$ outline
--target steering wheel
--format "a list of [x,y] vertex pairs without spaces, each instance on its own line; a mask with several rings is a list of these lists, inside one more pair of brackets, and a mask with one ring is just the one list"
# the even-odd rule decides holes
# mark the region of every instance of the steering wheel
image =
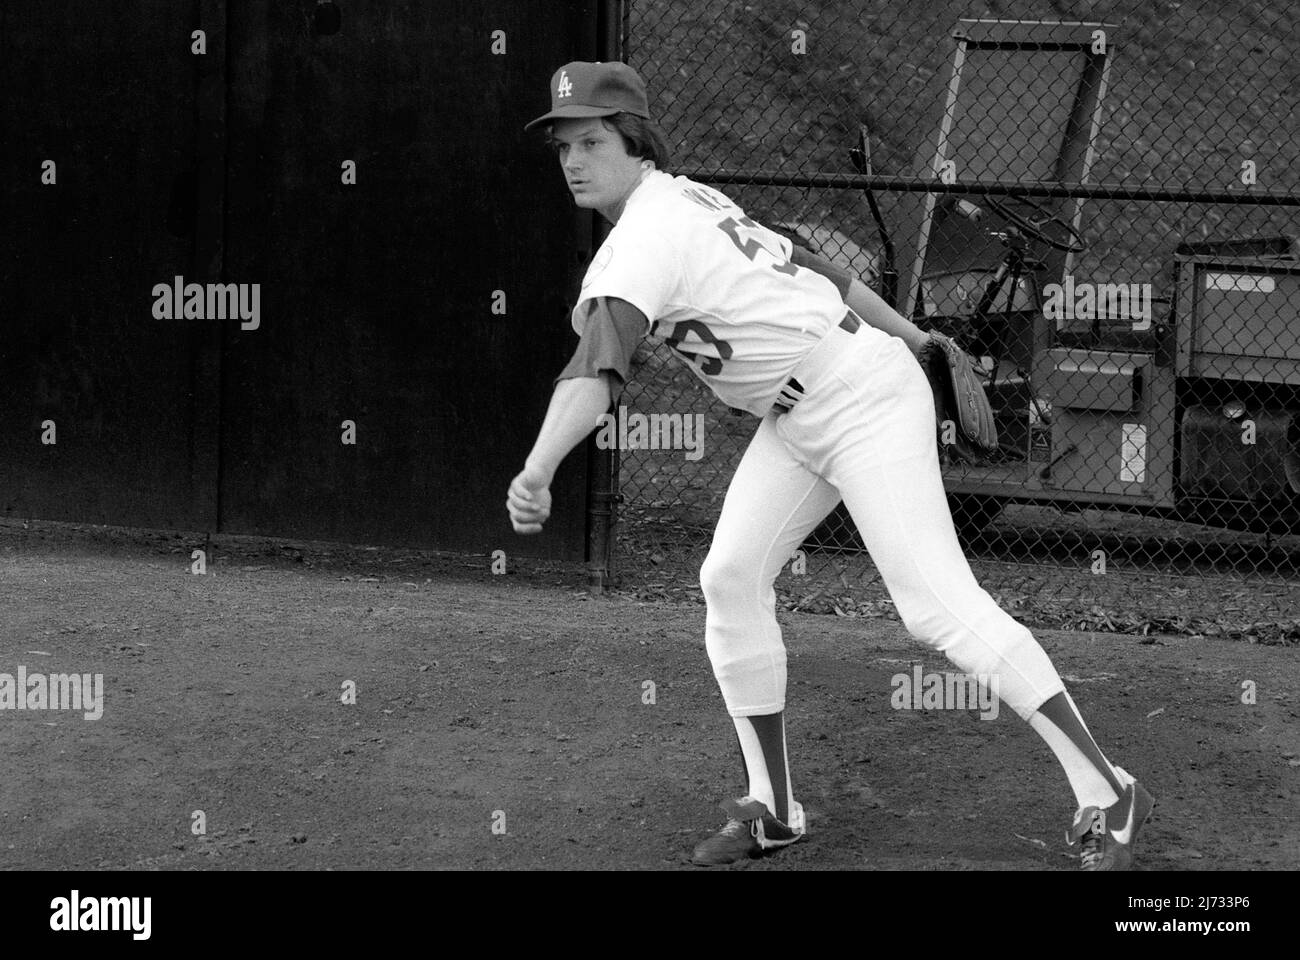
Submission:
[[[1003,197],[985,194],[986,205],[1008,222],[1014,225],[1029,239],[1038,241],[1063,252],[1077,253],[1082,251],[1087,247],[1078,231],[1058,214],[1028,197],[1013,195]],[[1053,236],[1045,230],[1052,226],[1061,236]]]

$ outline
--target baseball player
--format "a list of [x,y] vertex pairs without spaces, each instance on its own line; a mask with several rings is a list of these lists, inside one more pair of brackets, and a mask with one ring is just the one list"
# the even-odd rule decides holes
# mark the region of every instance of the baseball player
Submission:
[[555,71],[550,88],[552,109],[524,128],[544,127],[576,205],[598,211],[614,226],[588,267],[571,321],[581,343],[560,376],[534,446],[508,490],[507,509],[516,533],[537,533],[550,515],[552,478],[561,460],[592,431],[628,379],[630,359],[639,340],[651,331],[665,340],[724,403],[762,418],[731,482],[700,578],[706,605],[705,646],[739,742],[748,778],[747,795],[722,803],[726,826],[695,848],[694,863],[725,864],[787,846],[803,837],[806,821],[792,785],[786,747],[786,654],[776,616],[773,583],[784,563],[843,498],[908,632],[971,676],[996,679],[996,692],[1043,738],[1062,766],[1080,808],[1066,836],[1081,847],[1084,870],[1129,868],[1136,834],[1154,806],[1150,794],[1097,747],[1052,663],[1027,628],[1005,613],[974,580],[955,533],[940,473],[932,389],[914,356],[929,336],[888,307],[862,283],[755,222],[719,190],[665,172],[666,140],[651,120],[645,85],[626,64],[572,62]]

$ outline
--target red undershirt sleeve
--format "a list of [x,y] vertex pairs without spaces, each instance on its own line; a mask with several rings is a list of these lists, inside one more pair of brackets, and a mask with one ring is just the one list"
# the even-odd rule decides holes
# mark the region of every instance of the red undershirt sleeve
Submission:
[[582,324],[583,334],[574,355],[556,380],[584,377],[597,378],[602,372],[609,371],[619,378],[621,387],[629,380],[631,359],[638,344],[650,325],[643,311],[620,298],[600,296],[584,301],[581,307],[586,312]]
[[849,272],[838,267],[816,254],[812,253],[797,245],[793,245],[790,260],[795,266],[811,270],[829,279],[837,287],[842,299],[847,297],[850,283],[853,278]]

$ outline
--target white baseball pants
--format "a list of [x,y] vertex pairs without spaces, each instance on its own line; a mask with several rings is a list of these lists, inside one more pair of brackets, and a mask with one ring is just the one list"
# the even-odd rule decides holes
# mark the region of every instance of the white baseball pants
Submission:
[[700,579],[707,605],[706,647],[729,713],[734,717],[775,713],[785,709],[786,654],[775,612],[774,580],[805,538],[843,498],[909,634],[946,655],[962,673],[997,677],[998,697],[1025,719],[1064,687],[1054,667],[1028,629],[1002,610],[976,582],[957,539],[942,482],[935,433],[935,414],[930,383],[904,342],[864,323],[853,335],[837,328],[814,349],[809,370],[796,370],[806,394],[787,414],[769,413],[761,423],[731,482]]

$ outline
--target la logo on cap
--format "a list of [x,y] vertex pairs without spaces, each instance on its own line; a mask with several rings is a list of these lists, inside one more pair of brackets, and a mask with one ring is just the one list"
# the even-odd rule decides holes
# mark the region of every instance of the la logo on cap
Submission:
[[650,114],[644,82],[632,67],[620,62],[610,63],[574,61],[559,67],[551,77],[551,111],[525,125],[526,131],[552,120],[603,117],[626,112],[649,120]]

